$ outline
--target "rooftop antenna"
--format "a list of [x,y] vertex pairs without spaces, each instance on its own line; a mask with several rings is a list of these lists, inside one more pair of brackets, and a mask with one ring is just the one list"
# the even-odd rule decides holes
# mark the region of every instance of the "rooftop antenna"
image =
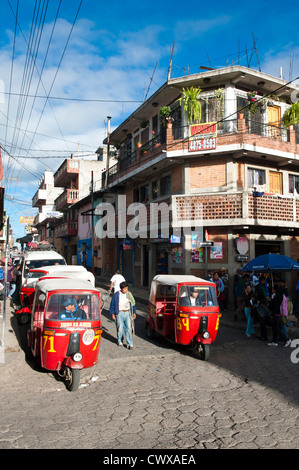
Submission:
[[172,61],[174,49],[175,42],[174,40],[172,47],[170,59],[168,71],[167,81],[169,81],[171,77]]
[[144,101],[146,101],[148,93],[149,93],[150,88],[155,72],[158,62],[156,62],[153,73],[151,77],[149,85],[147,91],[145,95]]
[[259,72],[261,72],[261,68],[259,60],[258,52],[257,50],[255,38],[253,32],[252,33],[254,45],[254,49],[256,53],[257,59],[258,60]]
[[293,73],[293,66],[294,56],[294,52],[292,52],[290,56],[290,64],[289,77],[289,81],[293,80],[292,79]]

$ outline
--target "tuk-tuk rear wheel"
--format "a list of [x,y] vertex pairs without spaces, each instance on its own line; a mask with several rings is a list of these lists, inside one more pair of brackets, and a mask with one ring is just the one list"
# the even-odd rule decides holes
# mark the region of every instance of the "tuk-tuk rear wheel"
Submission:
[[27,314],[20,314],[18,317],[18,322],[20,325],[24,325],[28,323],[29,321],[29,315]]
[[80,370],[78,369],[72,369],[68,367],[66,367],[65,372],[65,380],[66,386],[69,391],[77,391],[80,383]]
[[147,337],[150,339],[154,339],[155,337],[155,330],[151,328],[151,327],[149,323],[147,323]]
[[195,354],[202,360],[208,360],[210,356],[210,345],[208,344],[203,344],[199,343],[194,349]]

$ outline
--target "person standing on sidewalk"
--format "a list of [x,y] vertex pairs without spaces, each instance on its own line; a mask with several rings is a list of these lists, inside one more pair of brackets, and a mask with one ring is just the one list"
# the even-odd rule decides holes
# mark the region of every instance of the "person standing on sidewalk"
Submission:
[[112,316],[112,319],[116,322],[118,346],[123,346],[122,340],[123,334],[123,329],[125,332],[126,340],[128,349],[133,349],[133,321],[136,317],[136,313],[135,300],[133,296],[128,289],[128,284],[125,282],[121,282],[120,286],[120,290],[115,293],[112,298],[110,306],[109,312]]
[[252,289],[249,283],[245,287],[243,295],[244,310],[247,321],[246,334],[247,337],[249,337],[253,334],[255,334],[255,329],[253,324],[252,311],[254,302],[254,298],[252,290]]
[[109,295],[112,290],[113,287],[114,289],[114,294],[120,290],[120,283],[125,282],[125,278],[120,274],[118,270],[116,270],[115,273],[110,280],[110,285],[108,293],[109,293]]

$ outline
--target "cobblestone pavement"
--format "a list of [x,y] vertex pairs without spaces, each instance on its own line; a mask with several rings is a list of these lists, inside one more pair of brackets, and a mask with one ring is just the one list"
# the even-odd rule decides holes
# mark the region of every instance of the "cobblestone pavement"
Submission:
[[[292,348],[270,347],[257,339],[247,338],[242,330],[234,330],[221,326],[215,343],[211,348],[211,357],[208,363],[201,361],[183,348],[167,343],[162,338],[149,341],[146,337],[144,328],[145,308],[137,304],[136,332],[133,350],[118,347],[115,338],[115,326],[106,313],[103,317],[103,334],[98,364],[92,369],[82,371],[81,386],[77,392],[68,392],[63,384],[52,373],[42,370],[33,362],[27,362],[21,348],[0,372],[1,379],[0,384],[0,449],[132,449],[154,449],[157,453],[161,449],[270,449],[299,448],[299,410],[298,403],[299,365],[291,362]],[[18,332],[20,342],[24,347],[25,330]],[[18,330],[12,316],[12,328]]]

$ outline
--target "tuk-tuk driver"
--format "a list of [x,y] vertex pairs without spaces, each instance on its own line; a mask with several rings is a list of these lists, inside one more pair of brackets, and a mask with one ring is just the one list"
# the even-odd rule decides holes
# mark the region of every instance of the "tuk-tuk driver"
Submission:
[[180,304],[183,306],[198,306],[200,305],[199,296],[199,292],[193,287],[190,288],[190,293],[188,296],[184,297],[181,298],[181,300]]
[[76,319],[74,320],[83,319],[87,319],[87,317],[85,311],[79,307],[75,299],[76,298],[68,298],[67,301],[63,304],[65,308],[61,313],[60,311],[60,319]]

